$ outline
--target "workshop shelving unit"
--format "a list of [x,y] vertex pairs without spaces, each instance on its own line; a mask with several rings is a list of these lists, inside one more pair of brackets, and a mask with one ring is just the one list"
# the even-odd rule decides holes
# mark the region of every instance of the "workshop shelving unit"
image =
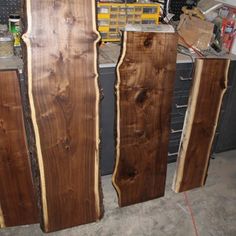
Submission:
[[158,25],[159,21],[160,11],[160,4],[140,4],[132,3],[134,4],[116,3],[98,3],[97,7],[98,17],[97,15],[98,21],[98,29],[104,42],[113,41],[120,41],[121,37],[121,32],[127,24],[153,24]]

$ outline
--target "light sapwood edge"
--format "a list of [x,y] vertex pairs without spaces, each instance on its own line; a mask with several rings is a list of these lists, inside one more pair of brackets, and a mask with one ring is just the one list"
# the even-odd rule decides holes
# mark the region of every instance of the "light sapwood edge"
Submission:
[[172,189],[174,191],[177,193],[180,191],[180,187],[183,177],[185,158],[186,160],[186,153],[192,129],[192,126],[195,114],[197,99],[199,91],[200,84],[201,78],[201,74],[203,66],[203,60],[201,59],[196,59],[196,63],[195,72],[192,89],[192,93],[189,98],[188,106],[185,117],[182,135],[181,134],[181,139],[179,148],[179,152],[177,160],[177,166],[175,171]]
[[95,120],[96,124],[96,140],[95,161],[95,167],[94,165],[95,171],[94,178],[95,184],[94,188],[95,200],[96,209],[97,217],[101,217],[100,198],[100,188],[99,184],[100,176],[100,164],[99,147],[100,143],[99,130],[99,114],[100,94],[98,82],[99,77],[98,72],[98,64],[97,66],[98,60],[97,43],[99,42],[101,38],[99,32],[97,31],[96,18],[96,1],[92,0],[91,0],[92,10],[92,17],[93,31],[97,36],[97,40],[94,41],[94,68],[95,78],[94,80],[96,92],[96,110],[95,112],[96,116]]
[[127,33],[125,30],[123,33],[123,42],[122,53],[119,61],[117,65],[116,72],[117,77],[116,90],[116,98],[117,116],[116,127],[117,131],[116,144],[116,157],[115,166],[112,177],[112,182],[118,194],[118,200],[120,206],[121,204],[121,192],[119,187],[116,183],[116,177],[119,163],[120,153],[120,131],[119,127],[120,121],[120,93],[119,89],[120,85],[120,76],[119,69],[122,64],[126,54],[127,44],[126,46],[127,40]]
[[49,232],[48,221],[48,211],[46,194],[46,190],[45,175],[43,159],[42,154],[40,138],[38,124],[37,126],[36,113],[34,103],[33,93],[32,88],[32,56],[32,51],[30,39],[30,32],[32,28],[31,4],[31,0],[26,0],[26,4],[27,20],[28,27],[26,32],[22,37],[23,41],[24,41],[27,47],[27,62],[28,84],[28,93],[31,112],[31,117],[35,135],[36,148],[40,177],[41,199],[43,210],[43,216],[44,228],[45,232]]
[[1,206],[1,202],[0,205],[0,228],[5,228],[6,227],[3,213]]
[[202,187],[205,183],[205,180],[207,173],[208,166],[210,159],[211,150],[213,141],[214,141],[215,133],[217,126],[218,121],[220,114],[221,106],[223,98],[224,95],[227,89],[228,75],[229,68],[230,64],[230,60],[227,60],[227,63],[224,75],[225,77],[224,84],[225,86],[223,90],[222,91],[220,98],[220,102],[219,102],[217,110],[216,115],[214,122],[215,123],[213,133],[208,150],[207,155],[207,160],[204,167],[204,173],[202,177],[201,184]]

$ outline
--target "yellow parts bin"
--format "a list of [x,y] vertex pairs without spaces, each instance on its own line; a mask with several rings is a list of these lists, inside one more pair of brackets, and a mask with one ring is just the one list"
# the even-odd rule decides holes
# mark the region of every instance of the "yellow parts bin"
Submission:
[[115,41],[120,41],[121,37],[121,30],[128,24],[153,24],[158,25],[159,21],[160,11],[160,5],[153,3],[154,4],[149,3],[145,4],[135,3],[131,4],[119,3],[98,3],[97,6],[98,29],[104,42]]

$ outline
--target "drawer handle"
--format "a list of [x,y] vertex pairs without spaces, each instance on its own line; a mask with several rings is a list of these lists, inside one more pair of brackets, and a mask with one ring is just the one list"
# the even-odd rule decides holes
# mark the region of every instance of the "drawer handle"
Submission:
[[169,158],[171,156],[179,155],[178,154],[178,152],[174,152],[176,153],[168,153]]
[[185,78],[181,76],[179,77],[181,81],[191,81],[193,79],[190,77]]
[[176,104],[176,108],[178,109],[183,108],[187,108],[188,105],[180,105]]
[[171,129],[171,132],[172,134],[177,133],[181,133],[182,131],[182,129],[178,130]]

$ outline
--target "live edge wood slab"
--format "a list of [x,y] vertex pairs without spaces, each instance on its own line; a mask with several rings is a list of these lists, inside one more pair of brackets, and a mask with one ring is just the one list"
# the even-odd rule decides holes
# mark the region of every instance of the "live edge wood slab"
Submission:
[[176,66],[177,46],[177,37],[175,33],[137,32],[125,31],[123,37],[123,46],[122,53],[117,68],[116,97],[117,106],[116,131],[117,129],[116,142],[116,163],[113,175],[113,184],[118,194],[119,206],[124,206],[145,201],[159,197],[164,196],[167,164],[167,156],[170,127],[170,118],[173,90]]
[[33,0],[26,0],[28,30],[23,37],[27,47],[27,58],[28,90],[32,121],[35,133],[38,165],[40,174],[41,208],[42,216],[41,227],[46,232],[54,231],[69,227],[96,221],[103,216],[102,198],[100,184],[99,161],[99,92],[97,68],[97,43],[99,38],[96,28],[96,19],[95,8],[96,0],[62,0],[58,1],[52,0],[37,1]]
[[22,103],[18,76],[16,71],[0,71],[0,89],[1,87],[0,96],[0,228],[20,225],[38,223],[38,213],[35,194],[31,172],[29,156],[24,126],[22,107]]
[[177,162],[177,167],[173,184],[173,190],[176,192],[186,191],[198,187],[203,186],[205,183],[208,168],[211,149],[220,111],[222,100],[227,84],[228,70],[230,61],[226,59],[197,59],[195,66],[195,74],[193,79],[193,83],[189,99],[180,146]]

